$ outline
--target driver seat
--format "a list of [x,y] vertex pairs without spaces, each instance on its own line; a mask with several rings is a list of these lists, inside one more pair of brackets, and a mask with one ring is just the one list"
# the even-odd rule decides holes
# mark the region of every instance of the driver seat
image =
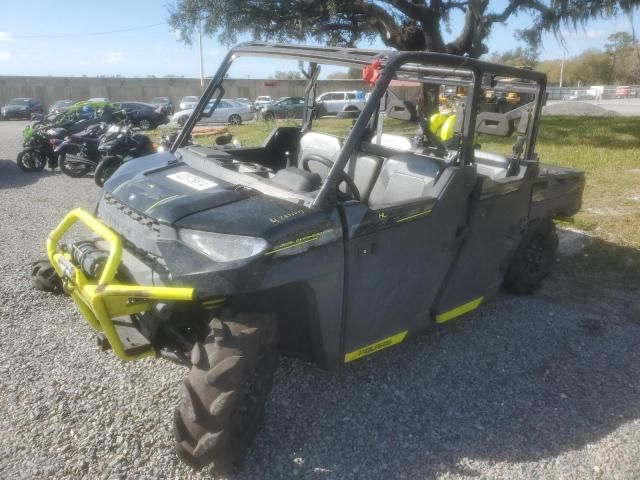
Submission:
[[[367,202],[380,171],[383,161],[382,157],[357,152],[346,164],[345,171],[354,182],[360,194],[361,202]],[[333,163],[342,147],[341,139],[332,135],[310,131],[301,136],[297,167],[303,169],[304,161],[315,157],[325,159]],[[318,162],[310,161],[308,165],[309,170],[320,175],[323,180],[327,177],[329,170],[326,166]],[[343,182],[339,187],[342,192],[349,191]]]

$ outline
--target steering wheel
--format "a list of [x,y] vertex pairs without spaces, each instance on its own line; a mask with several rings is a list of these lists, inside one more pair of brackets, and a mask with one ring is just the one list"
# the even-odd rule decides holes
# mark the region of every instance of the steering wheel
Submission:
[[[344,182],[347,186],[353,198],[358,201],[361,201],[361,196],[359,191],[352,178],[348,174],[341,170],[339,173],[340,179],[339,185]],[[303,169],[307,171],[311,171],[309,167],[309,162],[316,162],[322,164],[330,170],[334,164],[329,160],[318,155],[314,155],[305,158],[302,163]]]

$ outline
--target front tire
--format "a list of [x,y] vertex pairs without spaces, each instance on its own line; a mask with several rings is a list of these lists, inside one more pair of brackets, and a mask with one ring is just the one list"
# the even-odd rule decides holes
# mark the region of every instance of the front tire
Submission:
[[24,171],[29,173],[41,171],[44,169],[48,162],[48,157],[42,153],[32,150],[24,150],[19,153],[17,157],[17,164],[20,169]]
[[508,267],[503,286],[507,291],[517,294],[531,294],[540,287],[543,279],[550,273],[558,245],[558,239],[554,223],[550,218],[530,223],[515,252]]
[[240,313],[235,315],[221,315],[225,320],[213,319],[210,324],[210,333],[203,343],[195,343],[191,354],[192,368],[185,381],[181,400],[175,411],[174,422],[177,454],[186,463],[194,468],[199,469],[213,462],[215,471],[222,472],[241,460],[257,435],[263,419],[266,400],[271,388],[273,376],[278,364],[276,321],[272,316],[252,313]]
[[240,125],[242,122],[242,118],[237,114],[232,114],[229,118],[228,120],[229,124],[234,125]]
[[94,173],[94,181],[99,187],[103,187],[104,184],[122,164],[123,160],[119,157],[115,156],[106,157],[100,161]]

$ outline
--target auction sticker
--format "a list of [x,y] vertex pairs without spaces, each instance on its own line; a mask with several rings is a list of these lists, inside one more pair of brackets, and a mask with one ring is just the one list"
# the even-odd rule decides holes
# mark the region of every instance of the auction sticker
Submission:
[[183,171],[168,175],[167,174],[167,178],[183,184],[189,187],[199,191],[205,190],[217,186],[218,184],[208,180],[192,174],[188,172]]

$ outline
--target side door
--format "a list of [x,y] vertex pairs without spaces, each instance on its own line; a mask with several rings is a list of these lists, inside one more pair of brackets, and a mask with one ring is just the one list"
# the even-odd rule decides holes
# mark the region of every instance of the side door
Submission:
[[432,323],[432,306],[460,247],[468,212],[469,200],[476,184],[476,173],[472,167],[445,167],[438,175],[434,184],[418,197],[403,199],[403,192],[410,189],[406,181],[412,175],[413,163],[395,178],[386,170],[392,161],[402,161],[416,155],[408,153],[386,159],[378,180],[386,178],[397,190],[392,201],[368,206],[358,202],[350,202],[342,206],[346,227],[346,245],[343,356],[345,363],[401,341],[409,334],[425,329]]

